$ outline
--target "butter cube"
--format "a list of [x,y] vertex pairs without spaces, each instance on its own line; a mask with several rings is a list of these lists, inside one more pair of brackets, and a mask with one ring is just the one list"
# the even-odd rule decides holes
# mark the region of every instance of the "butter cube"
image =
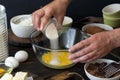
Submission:
[[28,73],[26,72],[17,72],[13,78],[12,80],[27,80],[27,77]]
[[12,80],[13,76],[12,74],[6,73],[1,77],[1,79],[0,80]]

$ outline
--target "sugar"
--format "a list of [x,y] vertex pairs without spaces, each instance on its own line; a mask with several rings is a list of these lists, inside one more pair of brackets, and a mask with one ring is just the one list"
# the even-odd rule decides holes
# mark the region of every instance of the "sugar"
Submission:
[[[50,41],[50,47],[53,49],[58,49],[59,47],[59,43],[58,39],[59,37],[57,29],[55,25],[55,24],[51,23],[47,28],[46,27],[45,34]],[[60,60],[59,60],[56,52],[52,52],[52,59],[50,63],[52,65],[59,65],[60,64]]]
[[59,37],[58,32],[56,26],[52,23],[46,28],[45,33],[45,34],[50,41],[51,48],[54,49],[58,49],[59,48],[58,37]]

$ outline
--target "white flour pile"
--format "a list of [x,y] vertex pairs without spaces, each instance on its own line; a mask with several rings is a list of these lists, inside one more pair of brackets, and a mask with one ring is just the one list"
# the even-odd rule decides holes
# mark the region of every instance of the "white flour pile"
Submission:
[[32,18],[30,17],[28,18],[21,18],[19,22],[18,23],[19,25],[24,26],[32,26],[33,25],[32,20]]

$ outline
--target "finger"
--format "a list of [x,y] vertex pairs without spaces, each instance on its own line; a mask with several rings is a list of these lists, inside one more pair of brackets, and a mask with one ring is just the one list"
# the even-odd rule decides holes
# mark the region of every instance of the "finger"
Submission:
[[41,19],[44,15],[44,12],[41,10],[37,11],[32,14],[32,20],[34,25],[37,30],[41,30],[39,29],[40,27]]
[[[84,56],[80,57],[79,58],[77,62],[85,63],[90,62],[97,59],[102,57],[105,56],[104,52],[103,51],[99,49],[99,50],[94,51]],[[74,61],[73,60],[73,62],[74,62]],[[75,60],[75,62],[76,62],[76,61]]]
[[95,59],[99,56],[95,53],[97,53],[97,49],[96,51],[91,52],[85,55],[75,59],[72,61],[75,63],[79,62],[84,63],[89,60],[92,59],[90,60]]
[[82,63],[87,63],[93,61],[100,58],[97,58],[100,56],[95,55],[97,56],[95,56],[90,59],[88,59]]
[[[101,51],[99,52],[98,53],[98,54],[93,57],[86,60],[83,62],[85,63],[93,61],[102,57],[106,55],[102,55],[101,53],[101,52],[104,53]],[[100,53],[101,55],[99,55]]]
[[89,62],[103,57],[106,55],[106,51],[105,53],[104,50],[98,49],[94,56],[92,58],[88,58],[85,62]]
[[62,17],[58,17],[56,18],[58,23],[57,28],[60,29],[62,28],[62,24],[64,17],[65,16],[60,16]]
[[86,40],[88,39],[84,40],[76,44],[69,49],[69,52],[73,53],[74,52],[79,50],[89,45],[90,44],[88,40]]
[[60,24],[62,24],[63,20],[64,20],[64,16],[55,16],[55,17]]
[[90,46],[87,46],[82,49],[78,51],[77,51],[69,56],[69,59],[72,59],[83,56],[95,50],[93,47],[93,45],[88,45]]
[[41,20],[40,30],[43,30],[45,26],[49,21],[51,16],[45,15],[44,14],[44,18],[43,16]]

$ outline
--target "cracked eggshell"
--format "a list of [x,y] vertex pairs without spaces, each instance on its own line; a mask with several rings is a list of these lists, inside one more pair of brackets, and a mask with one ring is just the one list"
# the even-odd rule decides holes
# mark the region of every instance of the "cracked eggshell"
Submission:
[[22,50],[19,50],[21,51],[17,51],[15,54],[15,58],[20,62],[23,62],[27,60],[28,58],[28,53],[26,51]]
[[5,65],[13,68],[17,68],[19,65],[19,63],[17,59],[13,57],[8,57],[7,59],[6,57],[5,64]]

